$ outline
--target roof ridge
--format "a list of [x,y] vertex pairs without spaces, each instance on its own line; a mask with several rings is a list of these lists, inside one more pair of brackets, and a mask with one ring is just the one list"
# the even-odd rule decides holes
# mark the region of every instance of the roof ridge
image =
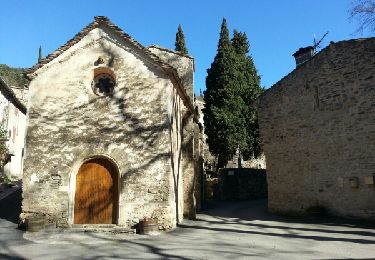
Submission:
[[181,53],[181,52],[173,50],[163,47],[162,47],[158,45],[153,44],[149,46],[148,45],[147,49],[151,48],[155,48],[166,51],[172,53],[177,54],[177,55],[192,59],[195,59],[190,55]]
[[108,27],[120,36],[123,40],[131,43],[137,48],[145,53],[151,60],[155,62],[170,76],[177,82],[178,86],[178,90],[186,106],[194,113],[194,107],[191,101],[184,88],[180,78],[179,78],[177,70],[169,64],[162,61],[157,55],[153,53],[129,35],[116,25],[111,22],[108,17],[104,16],[95,16],[94,21],[89,24],[80,31],[72,38],[63,45],[58,48],[53,52],[49,54],[46,58],[40,60],[39,62],[29,69],[24,72],[29,79],[33,78],[30,75],[59,56],[67,50],[77,43],[83,38],[91,31],[101,25]]
[[10,102],[14,104],[14,106],[18,108],[23,114],[26,114],[27,110],[25,105],[19,100],[14,92],[8,84],[4,81],[2,77],[0,75],[0,91]]
[[336,42],[332,41],[325,47],[305,62],[299,66],[294,68],[294,69],[284,76],[271,86],[267,89],[265,91],[260,97],[265,96],[266,93],[268,93],[282,81],[287,78],[288,78],[304,67],[311,63],[317,57],[321,56],[326,53],[329,48],[333,48],[341,44],[346,44],[352,42],[357,42],[367,40],[375,40],[375,37],[369,37],[365,38],[357,38],[345,40],[338,41]]
[[354,42],[352,41],[356,42],[370,40],[374,40],[375,38],[375,37],[363,37],[359,38],[355,38],[344,40],[336,41],[338,42],[330,41],[334,44],[349,42]]
[[92,22],[77,33],[69,40],[63,45],[62,45],[56,49],[56,50],[49,54],[44,58],[39,61],[34,65],[30,68],[25,71],[25,74],[30,78],[32,77],[28,76],[51,61],[56,58],[79,41],[89,32],[98,26],[100,24],[96,21],[95,21],[93,22]]

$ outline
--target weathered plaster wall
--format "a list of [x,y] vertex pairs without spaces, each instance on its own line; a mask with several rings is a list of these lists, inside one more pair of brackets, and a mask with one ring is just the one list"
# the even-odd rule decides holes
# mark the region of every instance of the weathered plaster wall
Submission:
[[26,115],[24,114],[16,107],[11,103],[9,103],[8,112],[8,117],[6,129],[7,129],[9,134],[9,138],[6,144],[8,151],[12,155],[9,162],[4,165],[4,173],[9,177],[18,179],[22,178],[23,156],[24,142],[25,138],[26,122]]
[[4,95],[0,94],[0,122],[3,127],[7,124],[8,117],[9,111],[9,101]]
[[264,152],[267,158],[267,171],[269,196],[269,211],[291,214],[304,214],[309,207],[323,206],[332,214],[348,217],[375,219],[375,188],[373,184],[366,184],[374,176],[375,166],[375,38],[354,40],[331,44],[312,59],[291,73],[276,84],[259,99],[259,123]]
[[[120,173],[119,224],[132,226],[145,216],[158,218],[161,228],[170,229],[176,225],[175,200],[171,154],[175,148],[171,148],[171,117],[174,113],[172,101],[177,99],[181,107],[181,102],[175,94],[171,80],[130,45],[105,28],[98,28],[93,30],[78,43],[36,72],[37,76],[30,84],[30,102],[29,106],[23,193],[23,218],[42,218],[61,227],[72,225],[75,182],[74,177],[83,161],[93,156],[102,155],[112,159],[118,166]],[[97,96],[92,92],[91,85],[95,67],[94,63],[100,56],[104,57],[106,67],[113,71],[117,83],[112,97]]]
[[[180,177],[184,182],[179,184],[184,186],[180,191],[179,198],[184,200],[179,202],[180,210],[183,210],[183,216],[190,218],[195,218],[196,206],[196,198],[200,196],[200,183],[198,167],[198,158],[195,153],[194,148],[194,143],[198,137],[194,132],[197,127],[193,120],[194,115],[187,108],[183,108],[183,115],[182,122],[183,134],[182,138],[181,171],[184,174]],[[177,71],[180,77],[192,104],[194,104],[194,87],[193,83],[194,67],[194,62],[193,58],[168,50],[155,46],[148,47],[148,49],[159,57],[163,61],[173,66]],[[180,222],[182,219],[182,215],[180,215]]]
[[[22,178],[23,154],[26,124],[26,118],[25,111],[21,111],[14,103],[14,100],[11,100],[9,95],[4,95],[3,91],[12,93],[12,98],[17,99],[18,102],[22,102],[24,105],[27,94],[27,89],[21,89],[0,84],[1,89],[0,96],[0,124],[3,129],[7,132],[7,137],[6,146],[8,150],[8,153],[12,155],[5,163],[2,170],[7,176],[14,179],[18,179]],[[7,90],[3,88],[7,88]]]
[[181,148],[182,140],[182,110],[183,105],[181,100],[175,89],[173,89],[170,96],[170,109],[167,110],[170,111],[169,117],[170,119],[170,132],[171,154],[171,161],[172,173],[170,181],[171,185],[172,183],[171,189],[175,192],[171,194],[171,200],[175,200],[176,221],[182,221],[183,217],[183,182],[182,175],[183,177],[182,166],[182,146]]

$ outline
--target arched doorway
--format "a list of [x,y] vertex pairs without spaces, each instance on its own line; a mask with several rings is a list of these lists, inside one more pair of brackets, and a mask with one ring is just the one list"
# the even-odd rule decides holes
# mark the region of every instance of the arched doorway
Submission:
[[76,178],[76,185],[74,203],[74,224],[117,224],[118,200],[118,172],[117,168],[110,160],[103,158],[94,158],[83,163],[79,169]]

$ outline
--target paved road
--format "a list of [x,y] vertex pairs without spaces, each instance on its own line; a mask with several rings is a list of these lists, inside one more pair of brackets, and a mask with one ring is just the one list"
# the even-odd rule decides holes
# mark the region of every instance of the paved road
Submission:
[[[0,259],[145,259],[265,259],[324,259],[375,258],[375,225],[369,224],[340,221],[332,219],[318,220],[306,220],[276,217],[267,215],[265,201],[256,201],[216,203],[211,205],[204,214],[198,214],[198,221],[186,221],[178,228],[173,231],[156,236],[133,235],[112,235],[93,233],[25,233],[16,229],[16,224],[6,219],[0,219]],[[0,210],[4,210],[3,205],[13,205],[15,197],[8,197],[7,201],[0,202]]]
[[4,199],[0,201],[0,219],[7,220],[14,223],[18,223],[20,212],[21,214],[21,189],[19,189],[9,195]]

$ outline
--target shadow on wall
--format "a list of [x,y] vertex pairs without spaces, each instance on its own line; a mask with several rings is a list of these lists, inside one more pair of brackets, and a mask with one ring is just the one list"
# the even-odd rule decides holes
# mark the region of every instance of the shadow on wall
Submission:
[[[130,113],[128,112],[127,102],[122,98],[117,98],[113,96],[112,98],[118,106],[124,119],[127,123],[127,126],[131,127],[132,131],[127,130],[126,134],[128,137],[141,138],[139,145],[140,150],[145,144],[150,150],[154,151],[151,155],[143,159],[143,164],[139,167],[129,170],[122,175],[120,180],[121,186],[120,190],[126,189],[126,185],[133,176],[142,172],[153,165],[156,162],[162,160],[170,160],[174,183],[173,183],[176,211],[176,219],[178,219],[179,205],[178,201],[180,200],[179,195],[179,184],[181,176],[181,160],[182,155],[181,144],[181,139],[177,138],[176,142],[177,144],[177,150],[173,145],[173,141],[176,137],[175,134],[181,134],[179,133],[173,133],[173,129],[172,125],[179,123],[172,113],[172,117],[171,122],[164,122],[160,121],[160,123],[151,125],[146,125],[144,121],[135,117]],[[169,152],[160,152],[160,145],[159,141],[160,135],[167,128],[169,132]],[[172,106],[176,110],[176,97],[174,94]],[[161,94],[159,94],[156,100],[161,100]],[[177,152],[177,156],[172,156]],[[181,130],[181,126],[177,128]],[[126,96],[126,93],[122,94]]]
[[[159,120],[152,120],[158,123],[150,124],[148,119],[132,112],[137,102],[142,102],[143,93],[148,93],[153,86],[145,78],[141,71],[126,71],[133,78],[132,83],[114,91],[113,95],[109,96],[97,96],[82,104],[77,104],[74,99],[64,104],[64,109],[55,112],[51,111],[42,114],[34,109],[30,109],[30,118],[37,118],[41,125],[50,125],[56,123],[67,122],[64,124],[60,124],[58,132],[53,136],[57,140],[61,140],[63,144],[54,144],[53,149],[62,149],[61,145],[72,145],[76,146],[88,144],[98,144],[109,145],[109,143],[115,143],[120,144],[124,142],[124,136],[131,142],[131,147],[142,155],[140,167],[127,169],[122,174],[120,181],[120,190],[126,190],[130,178],[134,183],[134,177],[140,175],[157,162],[161,160],[167,161],[171,160],[173,172],[174,182],[173,186],[175,199],[177,208],[179,199],[178,184],[181,179],[180,167],[182,158],[181,139],[177,150],[172,147],[172,141],[168,144],[167,140],[161,139],[160,134],[169,131],[169,138],[172,139],[171,126],[166,115],[160,113],[160,107],[165,105],[163,102],[164,94],[163,90],[156,94],[152,98],[155,102],[149,102],[147,105],[147,111],[155,111],[155,115]],[[126,133],[122,135],[113,133],[114,130],[113,125],[108,125],[108,119],[104,114],[117,107],[116,113],[120,113],[123,121],[118,123],[117,133],[119,128],[123,125]],[[71,128],[76,126],[70,122],[81,122],[87,126],[87,130],[81,134],[71,135]],[[109,58],[109,65],[116,63],[114,53],[108,48],[103,43],[101,47]],[[160,72],[145,61],[144,65],[151,71],[160,78],[170,79],[167,76]],[[89,118],[95,118],[86,113],[98,113],[97,108],[103,113],[95,121]],[[63,158],[54,158],[54,164],[67,165]],[[153,202],[159,194],[154,195],[148,194],[147,202]],[[37,138],[48,138],[49,133],[43,133]],[[178,96],[173,95],[173,106],[177,103]],[[40,182],[49,181],[50,173],[45,175],[46,180],[40,180]],[[40,130],[37,125],[34,129],[29,129],[29,134],[35,130]],[[63,214],[65,209],[62,209],[63,212],[54,212],[57,216]],[[131,88],[137,90],[137,93],[129,93]],[[129,97],[133,103],[131,108],[129,100],[124,97]],[[177,152],[176,160],[170,155]],[[38,192],[29,188],[28,193]],[[121,95],[116,95],[117,91],[121,92]],[[59,102],[51,99],[49,102]],[[49,214],[45,212],[39,212],[42,214]],[[141,153],[147,149],[147,153]],[[84,114],[83,111],[89,111]],[[105,208],[107,205],[101,205]]]

